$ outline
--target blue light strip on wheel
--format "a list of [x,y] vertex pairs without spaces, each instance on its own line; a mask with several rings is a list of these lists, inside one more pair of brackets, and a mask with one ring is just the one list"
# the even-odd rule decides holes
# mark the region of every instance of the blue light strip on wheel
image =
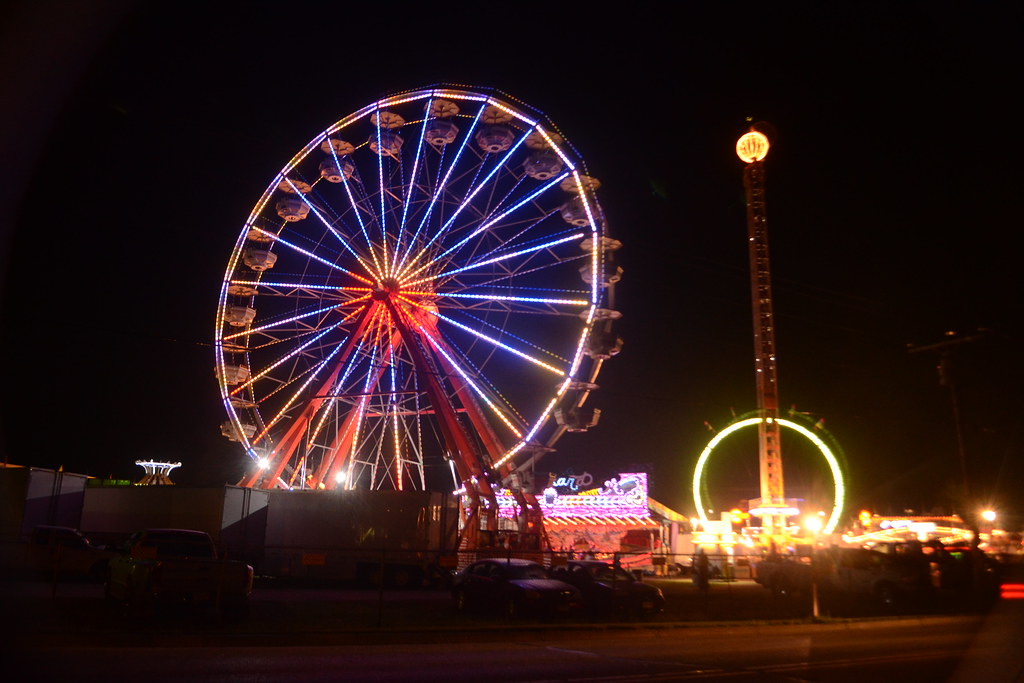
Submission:
[[255,226],[250,226],[251,229],[274,238],[274,242],[283,244],[302,254],[334,269],[349,275],[367,284],[373,285],[371,281],[350,271],[285,240],[279,236]]
[[[503,349],[559,376],[565,376],[565,372],[495,339],[458,322],[431,309],[420,307],[432,315],[473,335]],[[403,300],[413,305],[419,305],[414,302],[404,297],[399,297]]]
[[402,282],[403,287],[416,285],[450,276],[462,272],[525,254],[535,252],[570,241],[577,240],[582,237],[585,233],[575,233],[566,237],[551,241],[532,247],[478,262],[426,278],[411,282]]
[[[417,231],[417,235],[430,217],[434,206],[447,184],[451,174],[455,169],[477,126],[484,110],[482,106],[474,118],[462,141],[454,158],[449,166],[443,179],[438,185],[431,199],[430,203]],[[403,258],[403,264],[401,268],[396,268],[396,278],[401,279],[402,275],[406,269],[421,257],[440,232],[440,229],[431,239],[427,241],[413,260],[407,264],[404,263],[412,247],[412,243]]]

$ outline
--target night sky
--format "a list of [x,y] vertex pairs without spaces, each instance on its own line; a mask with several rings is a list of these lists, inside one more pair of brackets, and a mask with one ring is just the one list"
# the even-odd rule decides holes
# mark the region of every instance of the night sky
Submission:
[[[1021,257],[1019,110],[1021,8],[1007,3],[977,7],[959,3],[795,3],[782,10],[734,4],[713,11],[682,3],[630,3],[600,10],[595,3],[421,4],[370,11],[367,3],[216,4],[216,11],[157,2],[23,3],[11,13],[0,34],[2,205],[0,341],[5,363],[0,449],[10,463],[137,479],[139,457],[182,461],[173,478],[183,485],[235,483],[246,463],[240,448],[223,439],[211,344],[220,277],[242,224],[272,175],[321,129],[387,93],[444,82],[497,88],[543,111],[559,126],[603,184],[599,196],[626,273],[616,292],[625,347],[603,372],[593,404],[604,411],[597,429],[564,438],[540,469],[589,471],[598,478],[638,465],[650,472],[656,499],[692,514],[689,482],[697,456],[715,428],[756,407],[742,166],[733,150],[749,119],[769,121],[779,132],[766,162],[781,404],[821,419],[845,450],[855,510],[949,510],[961,481],[951,397],[936,371],[937,353],[908,353],[908,348],[982,330],[980,340],[959,345],[953,360],[971,486],[977,500],[1020,515],[1024,460],[1019,261]],[[756,439],[730,447],[713,474],[718,509],[756,495]],[[819,487],[823,467],[794,443],[786,488]]]

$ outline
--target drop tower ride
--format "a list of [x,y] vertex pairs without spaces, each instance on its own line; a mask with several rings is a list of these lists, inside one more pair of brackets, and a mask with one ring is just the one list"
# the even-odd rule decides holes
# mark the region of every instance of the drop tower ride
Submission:
[[747,210],[748,244],[751,276],[756,386],[759,422],[758,433],[760,488],[760,499],[750,500],[750,514],[761,518],[766,535],[770,537],[781,532],[786,525],[786,516],[799,513],[797,509],[785,499],[780,436],[777,370],[765,196],[765,180],[764,160],[769,148],[769,138],[753,126],[750,131],[739,138],[736,148],[737,154],[745,164],[743,175]]

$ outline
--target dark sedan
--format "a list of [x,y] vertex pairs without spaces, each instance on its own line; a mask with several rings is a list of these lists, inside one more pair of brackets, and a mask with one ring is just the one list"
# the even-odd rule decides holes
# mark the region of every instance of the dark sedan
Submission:
[[638,580],[630,573],[609,563],[597,560],[570,560],[566,565],[555,570],[553,575],[577,587],[581,592],[587,609],[592,615],[600,617],[620,616],[631,617],[649,616],[660,612],[664,609],[665,597],[659,588]]
[[573,586],[550,577],[546,569],[536,562],[520,559],[493,558],[474,562],[456,575],[452,592],[458,610],[482,612],[513,618],[523,615],[545,617],[576,612],[583,606],[580,591]]

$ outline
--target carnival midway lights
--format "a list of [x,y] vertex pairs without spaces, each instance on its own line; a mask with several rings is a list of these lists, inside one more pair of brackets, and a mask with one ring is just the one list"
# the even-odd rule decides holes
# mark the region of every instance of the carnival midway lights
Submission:
[[500,530],[513,546],[539,548],[545,544],[542,517],[556,514],[530,483],[534,464],[565,432],[584,431],[598,422],[600,411],[587,405],[603,363],[618,353],[622,343],[615,332],[614,285],[622,274],[614,259],[620,243],[610,238],[596,195],[601,183],[588,174],[578,153],[545,115],[496,90],[442,85],[385,96],[336,122],[314,137],[273,177],[244,224],[231,253],[220,290],[215,333],[216,373],[227,418],[221,432],[240,444],[251,464],[239,485],[272,489],[456,490],[461,502],[460,548],[489,547]]
[[[605,552],[620,545],[620,539],[626,529],[657,529],[660,525],[651,517],[647,473],[624,472],[605,481],[600,485],[580,490],[574,486],[564,486],[564,477],[548,484],[538,499],[543,515],[545,529],[553,549],[579,549],[580,539],[587,538],[587,549]],[[515,520],[518,504],[513,491],[502,489],[496,492],[500,518]],[[639,556],[618,558],[622,563],[641,562],[648,558]]]
[[775,339],[767,224],[765,205],[764,161],[770,146],[769,138],[756,125],[738,139],[735,152],[744,163],[744,182],[747,210],[748,244],[751,275],[757,409],[752,415],[741,416],[715,435],[698,458],[693,477],[692,492],[699,520],[705,531],[727,536],[731,545],[732,529],[730,520],[709,520],[704,479],[708,459],[722,440],[740,429],[757,426],[758,436],[760,498],[749,500],[749,515],[762,519],[762,532],[756,541],[762,545],[785,545],[795,535],[801,534],[800,525],[790,525],[788,518],[800,516],[799,500],[785,498],[781,444],[782,430],[792,430],[810,441],[829,465],[835,492],[832,510],[826,515],[813,514],[802,524],[803,535],[832,534],[842,515],[845,490],[841,469],[832,438],[822,438],[824,431],[820,424],[808,428],[797,421],[780,418],[779,407]]

